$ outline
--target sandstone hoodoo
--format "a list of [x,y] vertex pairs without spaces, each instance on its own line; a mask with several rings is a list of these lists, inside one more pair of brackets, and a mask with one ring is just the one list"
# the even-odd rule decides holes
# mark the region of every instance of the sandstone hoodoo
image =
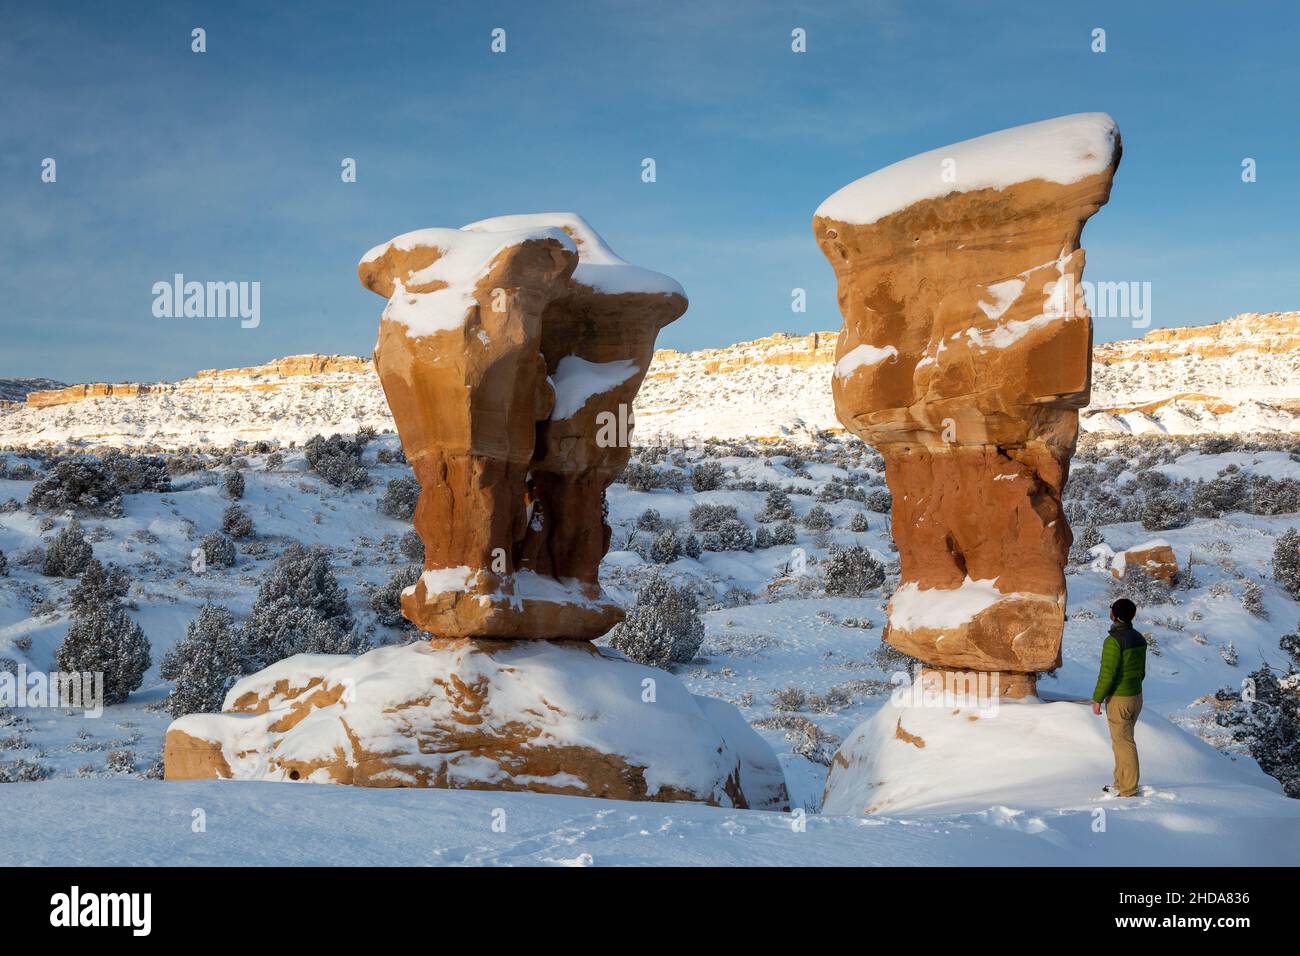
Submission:
[[422,629],[447,637],[590,638],[604,634],[622,615],[602,591],[596,573],[611,536],[602,514],[604,491],[628,463],[631,404],[649,366],[658,330],[683,314],[688,303],[678,283],[620,260],[582,218],[568,213],[488,219],[457,230],[432,229],[409,233],[367,252],[358,269],[363,285],[390,299],[382,318],[374,362],[409,460],[423,489],[414,520],[426,550],[425,575],[403,599],[404,614]]
[[1067,116],[995,133],[909,158],[858,180],[828,198],[814,214],[816,240],[835,269],[845,326],[838,343],[832,389],[839,421],[883,454],[893,501],[893,531],[900,553],[901,583],[891,603],[886,640],[938,671],[995,672],[1003,697],[1033,694],[1033,674],[1059,665],[1065,606],[1064,566],[1072,537],[1059,501],[1078,433],[1078,412],[1090,399],[1091,318],[1079,286],[1085,259],[1079,240],[1085,223],[1107,200],[1121,151],[1119,131],[1109,115],[1093,113]]
[[169,728],[164,759],[168,779],[212,778],[531,791],[637,800],[689,800],[733,807],[784,809],[788,801],[783,773],[774,754],[731,704],[693,695],[674,676],[588,643],[622,619],[622,609],[602,590],[597,572],[610,542],[603,495],[629,461],[632,403],[652,359],[657,331],[686,311],[687,299],[676,281],[620,260],[586,222],[574,214],[541,214],[485,220],[457,229],[427,229],[402,235],[366,253],[357,269],[364,285],[389,299],[381,320],[374,362],[408,459],[422,488],[413,521],[426,550],[423,575],[401,595],[404,616],[430,635],[428,641],[347,657],[297,655],[241,680],[227,695],[222,714],[184,716]]

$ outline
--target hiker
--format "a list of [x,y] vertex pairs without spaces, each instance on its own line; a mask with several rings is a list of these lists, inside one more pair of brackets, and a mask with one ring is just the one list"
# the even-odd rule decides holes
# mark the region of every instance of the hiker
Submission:
[[1126,797],[1137,795],[1139,779],[1139,760],[1134,738],[1134,728],[1142,707],[1142,682],[1145,675],[1146,640],[1132,625],[1137,609],[1133,601],[1122,597],[1111,605],[1111,628],[1103,642],[1099,676],[1092,699],[1092,712],[1100,716],[1102,702],[1106,700],[1106,711],[1115,762],[1113,783],[1102,788],[1106,793]]

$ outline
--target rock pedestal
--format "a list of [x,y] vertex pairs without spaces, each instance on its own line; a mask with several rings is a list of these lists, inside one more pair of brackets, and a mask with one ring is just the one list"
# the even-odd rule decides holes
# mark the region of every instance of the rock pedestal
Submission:
[[813,219],[816,239],[836,272],[845,324],[837,350],[832,392],[841,423],[882,452],[893,500],[892,525],[901,560],[901,585],[891,604],[886,641],[940,670],[1004,671],[1021,676],[1002,682],[1016,694],[1032,693],[1032,673],[1059,666],[1065,604],[1064,567],[1072,538],[1060,502],[1078,432],[1078,411],[1089,399],[1091,323],[1080,280],[1085,260],[1079,241],[1085,221],[1107,201],[1120,154],[1119,130],[1105,114],[1080,114],[1010,130],[916,156],[852,183],[823,203]]
[[[223,714],[186,716],[173,723],[166,739],[165,762],[168,779],[221,779],[348,784],[362,786],[527,791],[629,800],[690,801],[737,808],[785,809],[788,802],[783,774],[774,754],[731,704],[690,694],[673,675],[614,656],[585,642],[435,640],[373,651],[361,656],[297,655],[241,680],[227,694]],[[646,701],[645,681],[653,681],[654,700]]]

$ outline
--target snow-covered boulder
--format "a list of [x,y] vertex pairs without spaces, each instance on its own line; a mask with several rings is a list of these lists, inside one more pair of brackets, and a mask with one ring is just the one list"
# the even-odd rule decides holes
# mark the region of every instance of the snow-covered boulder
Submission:
[[1171,545],[1163,539],[1153,539],[1117,553],[1104,543],[1090,549],[1096,568],[1108,570],[1116,578],[1122,579],[1128,567],[1135,567],[1150,578],[1173,584],[1179,572],[1176,555]]
[[166,778],[295,781],[373,786],[528,791],[636,800],[689,801],[751,809],[785,809],[788,801],[783,773],[773,752],[729,703],[690,694],[677,677],[584,642],[436,640],[375,650],[360,656],[297,655],[241,680],[228,693],[222,714],[184,716],[170,725],[165,746]]
[[[1113,757],[1105,717],[1094,716],[1087,701],[982,701],[924,700],[909,688],[899,688],[895,700],[858,726],[843,742],[833,760],[825,788],[823,810],[829,814],[961,813],[1003,806],[1024,809],[1056,809],[1085,805],[1102,798],[1101,787],[1113,779]],[[1243,809],[1253,801],[1275,806],[1285,802],[1279,785],[1249,762],[1234,763],[1148,707],[1141,715],[1134,733],[1140,757],[1143,799],[1175,800],[1213,792],[1215,801],[1236,801]]]

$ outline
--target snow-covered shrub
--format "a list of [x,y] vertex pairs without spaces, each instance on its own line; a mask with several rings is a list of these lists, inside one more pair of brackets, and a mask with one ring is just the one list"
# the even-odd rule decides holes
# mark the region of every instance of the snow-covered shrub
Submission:
[[308,547],[295,543],[287,547],[271,568],[259,587],[256,603],[264,605],[285,600],[297,606],[311,608],[320,612],[325,618],[337,620],[349,628],[352,624],[347,592],[339,583],[330,566],[328,550],[320,546]]
[[850,524],[850,530],[854,532],[865,532],[869,530],[869,521],[866,512],[858,511],[853,514]]
[[24,759],[0,762],[0,783],[36,782],[47,779],[52,773],[49,767],[32,760]]
[[764,525],[759,525],[754,534],[754,548],[757,550],[765,549],[772,546],[772,535],[768,528]]
[[892,497],[889,491],[884,489],[876,489],[867,493],[865,500],[865,504],[868,510],[877,513],[889,513],[892,506]]
[[246,672],[259,670],[275,662],[300,653],[321,654],[358,654],[370,649],[370,642],[364,635],[343,625],[339,620],[326,618],[318,610],[282,602],[255,604],[244,626],[242,646],[247,656],[243,665]]
[[831,548],[824,564],[823,580],[826,594],[838,596],[858,596],[883,584],[885,577],[884,567],[869,551],[858,544],[848,548]]
[[754,593],[736,584],[730,584],[722,596],[721,603],[723,607],[740,607],[752,604],[758,599]]
[[635,459],[629,461],[617,480],[633,491],[648,491],[657,486],[657,470],[653,467]]
[[690,475],[690,481],[693,489],[697,492],[702,492],[716,490],[723,486],[723,469],[717,461],[706,461],[692,468]]
[[649,532],[658,532],[664,528],[664,522],[659,512],[654,509],[645,509],[636,519],[634,523],[636,529]]
[[713,504],[702,504],[692,507],[689,513],[689,520],[692,528],[696,531],[701,532],[718,531],[724,522],[738,520],[738,512],[734,506]]
[[1203,439],[1200,443],[1198,449],[1203,455],[1216,455],[1229,453],[1240,448],[1241,443],[1239,438],[1224,436],[1213,436]]
[[1300,683],[1293,674],[1283,681],[1265,663],[1249,675],[1251,694],[1249,699],[1233,689],[1223,688],[1214,695],[1221,706],[1215,715],[1217,725],[1228,729],[1234,742],[1243,744],[1262,770],[1280,782],[1286,795],[1293,798],[1300,798]]
[[236,560],[236,548],[233,540],[222,531],[215,531],[201,538],[200,547],[203,554],[204,563],[208,567],[223,568],[233,566]]
[[417,479],[412,476],[403,476],[389,481],[378,502],[378,508],[381,513],[398,520],[408,521],[413,518],[418,500],[421,493],[421,487]]
[[307,548],[295,543],[282,553],[263,580],[244,628],[245,671],[250,672],[297,653],[358,653],[369,648],[368,639],[354,632],[346,590],[340,586],[329,564],[328,551],[318,546]]
[[115,452],[106,456],[104,461],[116,480],[122,494],[130,494],[148,492],[165,493],[171,490],[171,479],[166,460],[160,456],[144,455],[133,455]]
[[4,577],[8,575],[8,561],[3,551],[0,551],[0,577]]
[[382,464],[408,464],[407,459],[404,452],[400,446],[394,449],[380,448],[376,453],[376,460]]
[[179,451],[166,459],[166,467],[169,475],[173,476],[190,474],[203,471],[207,468],[207,463],[202,459],[194,455]]
[[805,707],[807,702],[807,695],[804,690],[796,686],[791,685],[774,691],[771,696],[771,704],[775,710],[789,712],[799,711]]
[[134,771],[136,758],[133,752],[127,749],[115,749],[109,751],[106,756],[106,766],[108,771],[112,773],[127,774]]
[[1079,534],[1075,537],[1070,549],[1068,559],[1071,564],[1080,565],[1091,563],[1093,557],[1091,549],[1105,543],[1104,539],[1094,521],[1090,520],[1084,526]]
[[364,488],[369,482],[369,475],[361,461],[365,442],[336,434],[327,439],[320,435],[313,435],[304,446],[305,458],[309,469],[317,474],[330,485],[346,489]]
[[771,533],[772,546],[790,546],[795,544],[797,538],[796,529],[793,523],[789,521],[781,521],[774,526]]
[[[1140,520],[1143,528],[1149,531],[1165,531],[1184,527],[1191,521],[1191,512],[1187,505],[1176,492],[1164,490],[1152,493],[1145,498],[1142,508]],[[1163,474],[1159,472],[1149,472],[1153,475]]]
[[10,468],[7,476],[9,480],[22,481],[33,480],[36,476],[36,471],[28,462],[17,462]]
[[243,497],[245,490],[245,479],[241,471],[234,470],[226,472],[223,478],[224,491],[227,497],[233,500],[238,500]]
[[648,555],[649,560],[657,564],[667,564],[677,559],[681,553],[681,545],[675,531],[671,528],[662,528],[654,537],[650,544]]
[[1252,475],[1251,480],[1251,492],[1248,508],[1251,514],[1270,515],[1288,514],[1300,511],[1300,481],[1289,478],[1276,479],[1266,475]]
[[[661,444],[644,447],[638,452],[640,460],[645,464],[652,465],[663,463],[669,455],[669,449],[665,446]],[[679,451],[675,456],[682,456]]]
[[753,726],[764,729],[778,729],[784,731],[787,739],[794,741],[793,752],[802,756],[812,762],[825,766],[830,766],[839,745],[841,739],[825,731],[808,718],[800,714],[789,712],[780,712],[753,720]]
[[222,605],[207,603],[200,608],[198,616],[189,622],[185,637],[165,653],[160,664],[160,677],[175,682],[175,687],[165,702],[166,709],[174,718],[193,713],[220,712],[227,691],[240,677],[243,656],[241,645],[242,637],[230,611]]
[[56,651],[55,658],[57,669],[64,672],[103,673],[104,702],[111,705],[125,701],[130,692],[140,687],[151,662],[150,644],[141,627],[130,619],[121,603],[115,597],[92,606],[84,605],[74,611],[74,618],[65,638]]
[[1272,572],[1274,580],[1292,597],[1300,601],[1300,529],[1291,526],[1275,542],[1272,558]]
[[665,668],[674,663],[685,663],[693,659],[703,642],[705,629],[698,612],[698,602],[694,594],[686,588],[673,585],[663,577],[656,575],[639,590],[633,607],[628,610],[625,619],[611,631],[610,644],[634,660],[644,664]]
[[825,508],[816,504],[803,518],[804,527],[812,531],[822,531],[829,530],[833,525],[833,520],[830,512]]
[[1138,566],[1129,564],[1125,568],[1121,579],[1111,579],[1112,593],[1112,601],[1124,597],[1134,601],[1140,610],[1145,606],[1168,603],[1172,602],[1172,590],[1169,584],[1149,576]]
[[122,491],[112,470],[100,459],[90,456],[78,456],[60,460],[34,484],[27,498],[27,506],[33,510],[62,512],[70,509],[86,513],[120,515]]
[[757,521],[764,523],[790,519],[794,517],[794,510],[788,495],[784,490],[777,488],[768,492],[765,501],[764,506],[755,516]]
[[398,545],[400,553],[409,560],[422,566],[425,558],[425,551],[423,543],[417,532],[412,530],[403,534]]
[[833,479],[821,487],[816,496],[817,501],[831,503],[844,500],[846,496],[846,490],[841,482]]
[[65,528],[61,529],[46,549],[42,569],[43,574],[50,577],[62,577],[71,578],[80,576],[93,557],[93,549],[86,539],[80,523],[74,518]]
[[738,518],[728,518],[721,521],[714,530],[703,533],[702,550],[716,552],[741,551],[751,551],[754,547],[754,540],[746,525]]
[[130,574],[118,564],[103,565],[100,561],[92,559],[87,564],[77,584],[69,591],[68,608],[74,616],[90,616],[101,606],[118,602],[129,593],[131,582]]
[[1248,579],[1244,581],[1241,602],[1244,609],[1257,618],[1267,620],[1269,616],[1263,604],[1263,589],[1255,582]]
[[1295,632],[1283,634],[1279,640],[1279,648],[1288,655],[1293,663],[1292,666],[1300,666],[1300,626]]
[[420,578],[422,571],[422,566],[413,564],[398,570],[382,587],[377,589],[371,596],[370,606],[376,613],[379,623],[385,626],[399,628],[413,628],[414,626],[403,616],[401,608],[401,593],[405,588],[414,586]]
[[694,559],[698,559],[703,551],[701,540],[693,533],[688,533],[681,541],[681,554],[686,557]]
[[1212,480],[1197,482],[1192,492],[1190,506],[1192,513],[1197,517],[1216,518],[1227,512],[1244,510],[1248,493],[1248,486],[1244,476],[1239,473],[1228,472],[1226,469]]
[[254,533],[253,522],[246,510],[242,506],[232,504],[223,511],[222,524],[222,530],[232,538],[239,539],[252,537]]
[[1230,641],[1220,649],[1221,656],[1224,662],[1229,666],[1234,667],[1238,666],[1239,658],[1234,641]]

